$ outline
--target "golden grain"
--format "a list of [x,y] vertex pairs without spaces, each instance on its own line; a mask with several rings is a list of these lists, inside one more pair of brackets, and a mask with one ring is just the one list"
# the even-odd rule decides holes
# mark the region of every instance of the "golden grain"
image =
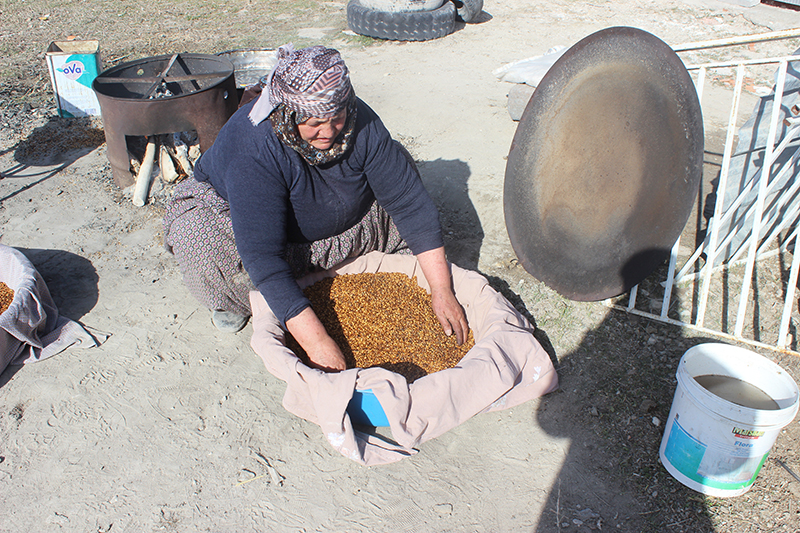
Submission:
[[4,313],[9,307],[13,301],[14,295],[14,291],[3,282],[0,281],[0,314]]
[[[381,272],[343,275],[320,280],[303,291],[311,302],[312,307],[330,335],[342,349],[348,368],[366,368],[379,366],[403,375],[409,382],[436,371],[454,367],[475,343],[471,329],[466,340],[460,347],[454,335],[446,336],[433,312],[430,297],[413,279],[402,273]],[[290,336],[288,345],[306,364],[309,360],[297,343]]]

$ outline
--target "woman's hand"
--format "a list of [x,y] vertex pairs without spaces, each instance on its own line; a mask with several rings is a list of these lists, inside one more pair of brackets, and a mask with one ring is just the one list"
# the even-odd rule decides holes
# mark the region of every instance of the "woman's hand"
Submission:
[[457,342],[460,345],[464,343],[467,337],[469,329],[465,315],[462,307],[458,302],[453,293],[448,286],[447,290],[442,290],[432,291],[431,295],[433,310],[446,335],[449,336],[455,333]]
[[324,340],[311,348],[304,348],[313,366],[321,370],[328,372],[338,372],[346,369],[345,359],[340,349],[334,340],[328,336],[326,341]]
[[457,342],[460,346],[466,339],[469,329],[463,308],[458,302],[453,292],[450,269],[445,257],[444,248],[441,247],[421,253],[417,257],[423,272],[431,288],[431,295],[433,310],[446,335],[450,336],[455,333]]
[[308,307],[294,317],[286,321],[287,328],[295,339],[305,351],[314,367],[327,372],[338,372],[346,369],[345,359],[340,349],[336,343],[328,334],[323,325],[312,309]]

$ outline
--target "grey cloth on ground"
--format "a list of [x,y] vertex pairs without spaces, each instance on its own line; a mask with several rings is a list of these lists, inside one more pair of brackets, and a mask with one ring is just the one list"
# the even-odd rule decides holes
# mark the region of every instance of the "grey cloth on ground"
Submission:
[[24,255],[13,247],[0,244],[0,278],[14,293],[14,298],[9,308],[0,315],[0,373],[8,366],[40,361],[59,353],[72,346],[85,348],[98,346],[108,336],[96,333],[92,334],[76,322],[60,315],[47,286],[41,275]]

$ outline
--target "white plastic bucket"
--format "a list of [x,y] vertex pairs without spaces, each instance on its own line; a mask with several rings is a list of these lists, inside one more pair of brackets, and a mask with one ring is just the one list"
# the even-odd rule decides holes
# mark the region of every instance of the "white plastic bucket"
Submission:
[[731,345],[708,343],[692,347],[682,357],[676,374],[678,383],[659,451],[660,459],[671,475],[688,487],[704,494],[720,497],[733,497],[747,492],[752,486],[781,429],[793,420],[798,410],[798,385],[780,366],[757,354]]

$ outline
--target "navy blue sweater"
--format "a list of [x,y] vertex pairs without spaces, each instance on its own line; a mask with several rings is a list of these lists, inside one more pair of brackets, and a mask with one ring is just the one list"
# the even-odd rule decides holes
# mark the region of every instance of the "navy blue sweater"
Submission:
[[296,152],[278,139],[268,119],[254,127],[248,117],[252,103],[240,108],[223,127],[212,146],[198,161],[195,171],[196,180],[209,182],[229,204],[236,244],[245,269],[273,311],[283,324],[310,305],[292,276],[290,268],[283,258],[287,242],[310,242],[339,234],[356,224],[366,213],[375,199],[390,215],[413,253],[418,254],[443,245],[437,210],[420,179],[374,111],[359,99],[355,132],[350,149],[339,160],[325,165],[311,166]]

